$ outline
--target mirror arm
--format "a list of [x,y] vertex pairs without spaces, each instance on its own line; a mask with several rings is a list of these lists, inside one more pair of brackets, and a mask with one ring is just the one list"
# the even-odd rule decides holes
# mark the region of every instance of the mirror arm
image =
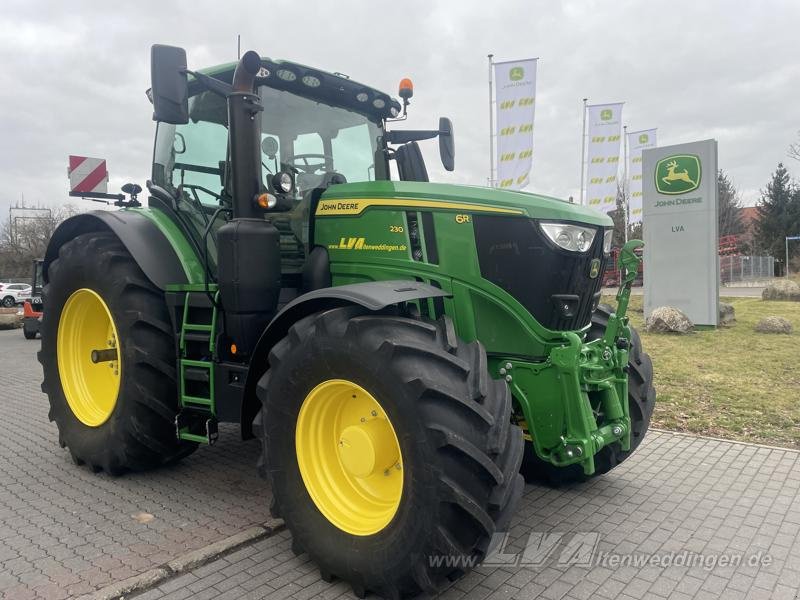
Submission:
[[202,85],[208,90],[223,97],[227,97],[233,90],[232,86],[222,81],[199,72],[193,71],[186,69],[186,73],[191,75]]
[[442,133],[438,130],[398,130],[394,131],[389,131],[385,132],[385,138],[387,142],[395,144],[403,144],[413,141],[417,141],[435,138]]

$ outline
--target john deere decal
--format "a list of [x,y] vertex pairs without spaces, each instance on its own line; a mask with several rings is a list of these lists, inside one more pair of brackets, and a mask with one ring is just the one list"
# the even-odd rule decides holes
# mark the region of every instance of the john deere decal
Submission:
[[698,155],[673,155],[662,159],[657,163],[655,171],[655,183],[657,191],[662,194],[672,195],[688,193],[698,188],[701,181],[701,165]]

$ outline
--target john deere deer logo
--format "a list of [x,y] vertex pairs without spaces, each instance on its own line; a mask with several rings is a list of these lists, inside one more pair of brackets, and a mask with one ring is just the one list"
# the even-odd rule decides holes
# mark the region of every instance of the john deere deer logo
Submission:
[[701,168],[699,158],[695,155],[674,155],[662,159],[657,163],[655,171],[655,183],[657,191],[662,194],[674,195],[687,193],[698,188],[701,180]]
[[602,109],[600,112],[600,119],[604,121],[607,121],[612,119],[613,115],[613,111],[610,109]]
[[518,66],[516,67],[512,67],[509,72],[509,77],[511,81],[518,81],[523,79],[524,75],[524,69]]
[[639,137],[639,143],[641,144],[645,144],[649,142],[649,136],[646,134],[640,134]]

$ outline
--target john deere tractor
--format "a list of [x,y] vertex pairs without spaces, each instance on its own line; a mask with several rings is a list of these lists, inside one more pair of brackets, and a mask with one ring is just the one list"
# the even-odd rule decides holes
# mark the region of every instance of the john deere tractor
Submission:
[[191,72],[183,49],[157,45],[152,48],[152,87],[148,92],[157,126],[146,207],[138,199],[141,187],[129,184],[113,200],[122,210],[89,212],[66,220],[54,234],[44,260],[45,301],[40,362],[60,443],[77,463],[115,475],[171,463],[218,439],[218,422],[239,423],[244,438],[257,437],[264,446],[259,468],[272,487],[272,512],[286,521],[296,552],[307,552],[325,577],[346,579],[360,597],[371,591],[393,599],[437,592],[487,553],[493,534],[506,528],[527,477],[555,481],[584,479],[606,472],[628,457],[643,440],[653,407],[652,366],[624,313],[639,259],[634,241],[620,253],[623,280],[616,309],[599,304],[601,278],[611,247],[612,221],[601,213],[552,198],[504,190],[429,183],[418,141],[437,137],[444,168],[454,168],[453,128],[445,117],[434,130],[393,129],[405,117],[413,90],[408,79],[401,82],[400,101],[342,75],[246,52],[237,63]]

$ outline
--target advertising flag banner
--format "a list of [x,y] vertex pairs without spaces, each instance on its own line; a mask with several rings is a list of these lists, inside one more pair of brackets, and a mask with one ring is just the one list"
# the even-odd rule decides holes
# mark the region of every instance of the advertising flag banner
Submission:
[[533,138],[533,129],[535,106],[537,59],[494,63],[497,134],[497,187],[516,190],[523,189],[529,182],[529,177],[532,166]]
[[587,205],[603,212],[616,210],[617,178],[621,142],[622,112],[623,102],[614,104],[592,105],[588,106],[587,170],[586,174],[587,180],[586,193]]
[[642,154],[643,150],[657,147],[657,129],[649,129],[628,133],[628,164],[627,169],[629,180],[629,224],[642,223],[642,192],[643,188],[642,181]]

